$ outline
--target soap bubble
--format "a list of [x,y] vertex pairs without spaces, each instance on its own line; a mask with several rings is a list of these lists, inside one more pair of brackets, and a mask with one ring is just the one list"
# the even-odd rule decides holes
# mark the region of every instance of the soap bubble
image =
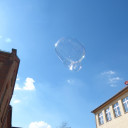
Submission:
[[67,66],[68,66],[69,70],[73,71],[72,70],[78,71],[82,68],[81,63],[82,61],[85,57],[85,49],[81,43],[77,40],[72,38],[63,38],[59,40],[55,43],[55,50],[60,60]]

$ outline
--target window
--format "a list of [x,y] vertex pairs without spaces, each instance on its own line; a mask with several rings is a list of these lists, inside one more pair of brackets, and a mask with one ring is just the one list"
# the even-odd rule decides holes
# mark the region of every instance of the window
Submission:
[[125,112],[128,112],[128,97],[127,97],[122,100],[123,102],[123,104]]
[[118,102],[116,103],[115,103],[113,107],[115,115],[115,117],[117,117],[121,115],[121,114]]
[[103,116],[102,112],[100,113],[99,114],[99,122],[100,124],[104,124]]
[[106,109],[105,114],[106,112],[106,117],[107,121],[110,121],[112,119],[111,116],[110,109],[108,109],[110,108]]

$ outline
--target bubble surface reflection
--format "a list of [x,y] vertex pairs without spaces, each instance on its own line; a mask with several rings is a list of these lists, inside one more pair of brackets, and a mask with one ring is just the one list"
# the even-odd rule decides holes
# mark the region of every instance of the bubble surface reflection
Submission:
[[82,61],[85,57],[85,49],[81,43],[77,40],[72,38],[63,38],[59,40],[55,43],[55,50],[57,54],[57,55],[59,58],[63,63],[65,65],[70,69],[68,70],[74,71],[72,70],[76,71],[79,71],[82,67],[81,63]]

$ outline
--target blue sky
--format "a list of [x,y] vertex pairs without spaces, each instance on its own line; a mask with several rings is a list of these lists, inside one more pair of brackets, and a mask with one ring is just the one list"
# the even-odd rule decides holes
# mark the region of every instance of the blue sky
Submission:
[[[2,50],[11,52],[11,48],[16,48],[18,55],[21,60],[15,89],[11,103],[13,107],[13,125],[25,128],[57,128],[61,123],[66,121],[71,128],[95,128],[95,118],[91,111],[100,105],[124,87],[125,87],[124,83],[127,79],[128,58],[127,60],[128,54],[127,50],[128,44],[128,1],[126,0],[71,0],[10,0],[0,0],[0,49]],[[69,36],[78,39],[83,45],[86,51],[86,55],[84,60],[82,69],[78,72],[68,70],[58,58],[56,54],[54,45],[60,38]]]

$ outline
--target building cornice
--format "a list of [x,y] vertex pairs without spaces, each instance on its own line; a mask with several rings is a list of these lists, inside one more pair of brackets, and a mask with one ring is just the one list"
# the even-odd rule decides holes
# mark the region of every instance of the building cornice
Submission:
[[111,103],[118,98],[127,92],[128,92],[128,86],[127,86],[124,88],[112,97],[101,105],[92,111],[91,112],[95,114],[97,112],[102,109],[106,106]]

